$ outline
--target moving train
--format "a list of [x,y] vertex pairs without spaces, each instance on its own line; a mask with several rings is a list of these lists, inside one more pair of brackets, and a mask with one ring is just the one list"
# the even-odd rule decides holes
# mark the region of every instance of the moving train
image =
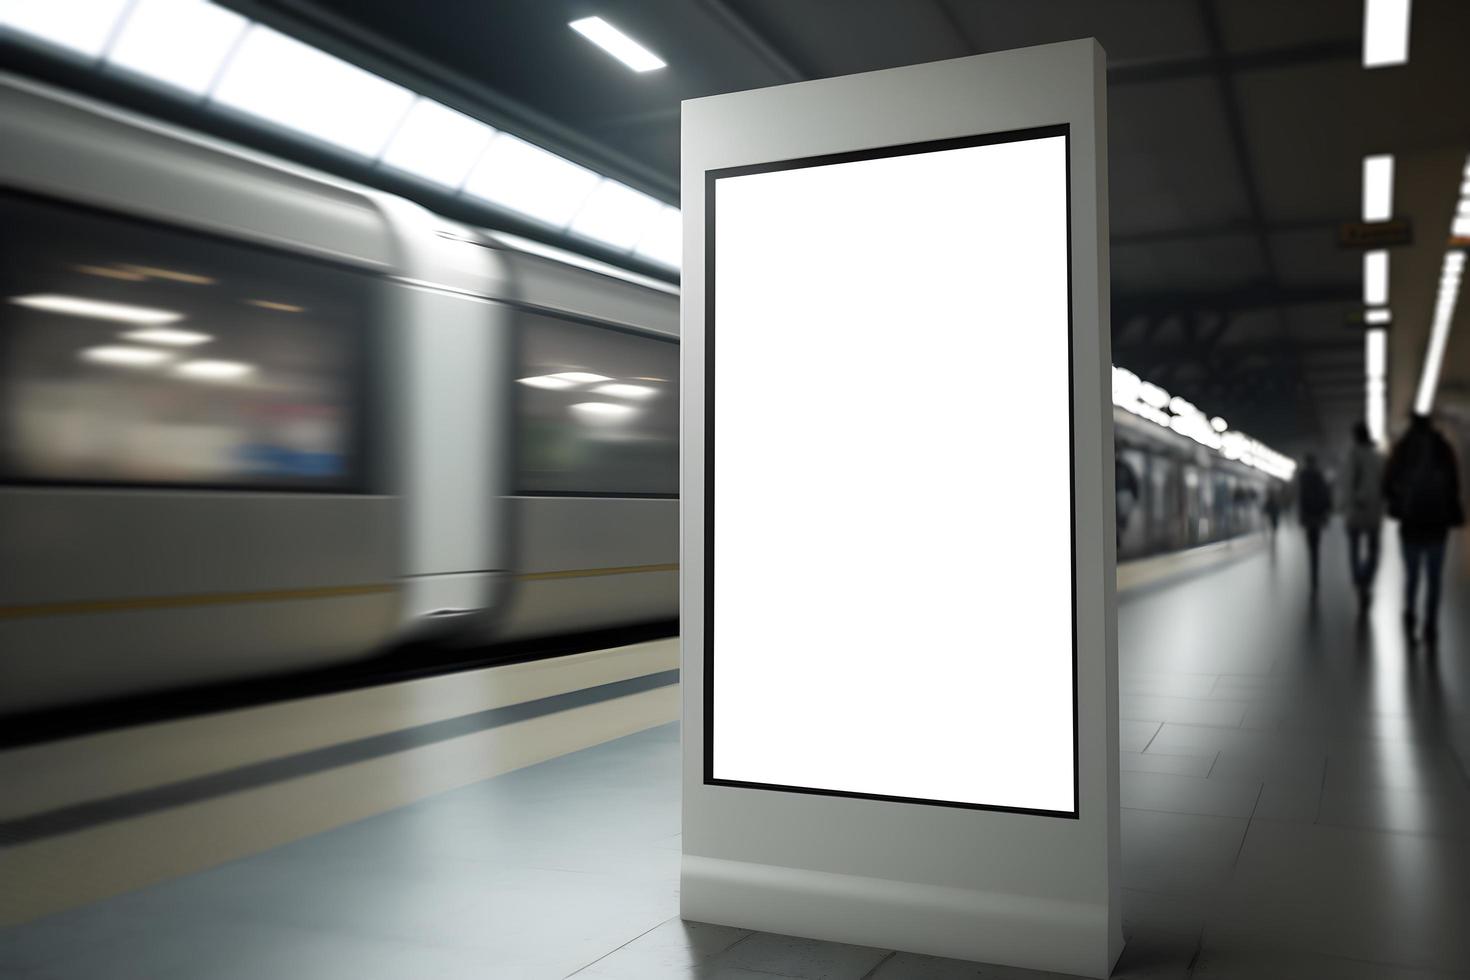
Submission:
[[479,228],[458,225],[405,200],[133,116],[20,78],[0,75],[0,454],[0,715],[345,662],[417,637],[444,636],[475,644],[670,620],[677,616],[678,306],[675,287]]
[[[678,299],[675,287],[492,231],[457,224],[407,201],[3,74],[0,78],[0,447],[0,716],[345,663],[424,637],[475,645],[674,620],[678,612]],[[1116,410],[1121,558],[1226,538],[1257,527],[1269,478],[1157,426]]]

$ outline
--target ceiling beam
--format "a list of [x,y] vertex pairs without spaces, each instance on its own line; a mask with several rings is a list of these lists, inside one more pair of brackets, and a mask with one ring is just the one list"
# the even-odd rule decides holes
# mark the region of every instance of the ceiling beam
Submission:
[[[1142,231],[1115,233],[1110,236],[1110,243],[1115,246],[1150,245],[1170,242],[1257,234],[1257,228],[1254,222],[1236,220],[1224,222]],[[1341,220],[1336,218],[1317,218],[1267,223],[1265,229],[1268,234],[1282,234],[1302,232],[1336,232]]]
[[1134,315],[1194,312],[1223,312],[1313,304],[1361,302],[1361,286],[1356,283],[1325,283],[1301,286],[1282,286],[1270,281],[1257,281],[1234,288],[1207,290],[1170,290],[1143,292],[1113,292],[1111,307],[1113,318],[1120,321]]
[[1357,39],[1345,39],[1337,41],[1322,41],[1276,48],[1263,51],[1232,55],[1216,51],[1204,56],[1152,59],[1118,64],[1108,68],[1109,85],[1145,84],[1224,73],[1233,74],[1252,71],[1272,70],[1340,63],[1356,63],[1361,56],[1361,41]]
[[743,15],[737,11],[725,0],[699,0],[701,6],[719,23],[780,76],[782,81],[791,82],[809,80],[813,75],[800,67],[783,51],[774,44]]

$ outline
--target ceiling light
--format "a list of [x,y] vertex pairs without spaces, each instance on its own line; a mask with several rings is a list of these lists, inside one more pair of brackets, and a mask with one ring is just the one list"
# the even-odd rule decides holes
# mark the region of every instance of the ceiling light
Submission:
[[43,40],[94,59],[102,54],[120,16],[129,5],[129,0],[69,0],[62,2],[39,0],[6,0],[0,3],[0,27]]
[[576,386],[576,382],[570,381],[563,378],[551,376],[535,376],[518,379],[520,383],[535,388],[555,390],[570,388]]
[[153,366],[171,360],[174,355],[168,352],[154,349],[114,345],[116,346],[100,346],[83,349],[78,356],[82,359],[90,362],[132,367],[144,367]]
[[84,274],[125,281],[145,281],[147,277],[142,274],[124,269],[105,266],[87,265],[75,265],[73,269]]
[[246,301],[248,305],[277,312],[296,313],[300,313],[305,311],[304,307],[297,305],[280,302],[265,300],[252,299]]
[[602,179],[595,173],[525,141],[502,132],[494,138],[465,183],[464,192],[559,228],[565,228]]
[[585,402],[571,405],[571,410],[590,416],[612,419],[625,417],[637,411],[631,406],[615,403],[601,402]]
[[213,101],[371,158],[377,157],[408,109],[414,96],[408,90],[304,43],[254,23],[242,39],[214,91]]
[[1369,379],[1382,379],[1385,373],[1386,359],[1386,331],[1379,329],[1367,331],[1365,335],[1365,350],[1366,373]]
[[1421,373],[1420,382],[1415,401],[1415,412],[1426,416],[1432,409],[1460,285],[1459,275],[1464,263],[1464,253],[1452,251],[1445,254],[1441,284],[1433,313],[1430,339]]
[[418,98],[381,157],[384,164],[436,183],[458,189],[495,133],[493,129],[472,118],[429,99]]
[[610,381],[611,379],[602,375],[584,372],[562,372],[548,376],[576,384],[587,384]]
[[127,271],[146,277],[179,282],[196,285],[211,285],[217,281],[211,277],[160,267],[133,265],[129,264],[121,267]]
[[1388,303],[1388,252],[1384,250],[1375,250],[1364,253],[1363,264],[1364,292],[1363,303],[1369,306],[1380,306]]
[[208,342],[214,339],[212,336],[198,332],[162,327],[158,327],[132,331],[123,334],[123,338],[137,342],[160,344],[170,346],[192,346]]
[[1363,55],[1363,67],[1368,68],[1405,64],[1408,60],[1410,17],[1410,0],[1365,0]]
[[611,396],[634,399],[646,399],[657,394],[657,390],[648,386],[619,383],[614,383],[600,386],[592,390],[597,393]]
[[1217,433],[1224,433],[1228,428],[1228,423],[1222,418],[1217,416],[1211,419],[1210,425]]
[[163,324],[175,322],[183,318],[183,314],[177,312],[55,294],[36,294],[11,298],[13,304],[47,312],[132,323]]
[[653,198],[613,180],[603,178],[570,224],[569,231],[594,239],[621,250],[631,250],[641,239],[662,205]]
[[1394,165],[1394,156],[1387,154],[1364,157],[1362,168],[1362,221],[1373,222],[1389,220],[1392,216],[1392,204]]
[[218,74],[220,67],[249,23],[244,17],[206,0],[139,0],[133,7],[107,57],[108,64],[129,70],[195,95],[204,95]]
[[253,374],[256,369],[254,365],[243,362],[216,360],[195,360],[181,364],[174,370],[180,375],[198,380],[219,381],[236,380]]
[[666,67],[666,62],[642,45],[600,17],[594,16],[570,22],[569,26],[634,71],[639,73]]
[[1391,311],[1386,308],[1377,308],[1367,310],[1364,315],[1364,319],[1367,324],[1374,325],[1380,325],[1390,323],[1392,318]]

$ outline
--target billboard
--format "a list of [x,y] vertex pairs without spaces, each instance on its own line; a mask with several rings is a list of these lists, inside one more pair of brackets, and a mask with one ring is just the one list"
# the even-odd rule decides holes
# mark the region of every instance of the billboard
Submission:
[[704,782],[709,784],[1077,817],[1078,800],[1069,164],[1069,126],[1061,125],[880,147],[705,172],[704,417]]

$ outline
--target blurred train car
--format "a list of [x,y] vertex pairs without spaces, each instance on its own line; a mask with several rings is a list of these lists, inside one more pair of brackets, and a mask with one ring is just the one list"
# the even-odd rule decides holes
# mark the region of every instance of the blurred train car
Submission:
[[0,569],[0,715],[345,662],[431,632],[479,643],[666,620],[677,616],[678,320],[674,287],[441,218],[409,202],[133,116],[20,79],[0,75]]
[[1115,407],[1114,420],[1118,530],[1118,557],[1119,561],[1216,542],[1261,529],[1264,525],[1263,505],[1272,487],[1280,488],[1280,482],[1258,469],[1228,459],[1186,437]]

